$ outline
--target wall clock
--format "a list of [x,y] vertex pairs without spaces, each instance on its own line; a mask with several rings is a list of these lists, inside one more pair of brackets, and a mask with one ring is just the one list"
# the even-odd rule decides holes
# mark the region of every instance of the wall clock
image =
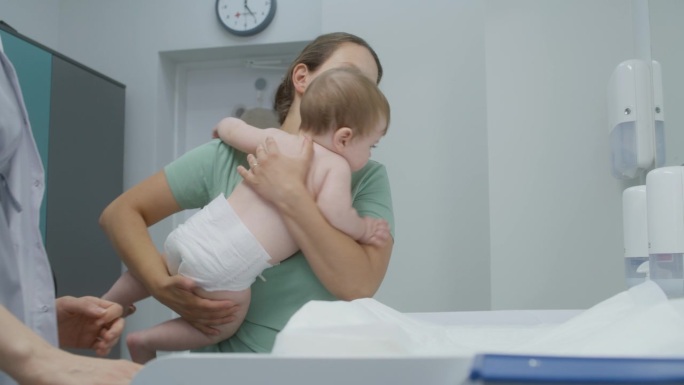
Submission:
[[221,24],[231,33],[238,36],[251,36],[259,33],[266,29],[272,21],[275,15],[276,9],[276,0],[216,0],[216,10],[217,16]]

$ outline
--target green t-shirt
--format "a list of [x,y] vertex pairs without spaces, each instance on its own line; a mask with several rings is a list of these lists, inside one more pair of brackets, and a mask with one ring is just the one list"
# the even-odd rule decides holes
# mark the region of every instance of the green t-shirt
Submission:
[[[329,293],[314,274],[302,253],[298,252],[278,265],[266,270],[262,274],[265,280],[257,279],[251,288],[251,304],[245,320],[235,335],[229,339],[203,350],[205,351],[236,352],[271,352],[276,335],[285,325],[291,316],[306,303],[311,300],[336,300],[334,296]],[[228,196],[242,179],[236,169],[238,165],[246,166],[246,155],[226,145],[217,139],[193,149],[165,167],[164,171],[171,190],[178,204],[184,209],[192,209],[204,206],[221,193]],[[366,167],[352,174],[352,190],[353,206],[361,216],[371,216],[384,219],[389,222],[392,235],[394,235],[394,223],[389,182],[385,166],[370,160]]]

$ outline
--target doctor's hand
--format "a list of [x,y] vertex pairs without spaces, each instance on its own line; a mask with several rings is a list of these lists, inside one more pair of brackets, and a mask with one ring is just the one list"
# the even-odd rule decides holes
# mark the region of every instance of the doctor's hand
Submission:
[[121,359],[117,360],[88,357],[72,354],[49,346],[45,349],[42,349],[33,354],[19,373],[19,383],[37,385],[90,385],[94,384],[107,385],[129,385],[136,373],[143,367],[141,365]]
[[303,140],[297,157],[290,157],[281,153],[274,139],[268,136],[265,142],[258,146],[255,154],[248,154],[247,159],[250,166],[249,170],[242,166],[238,166],[237,170],[243,178],[245,183],[257,192],[263,198],[277,205],[289,205],[292,199],[297,199],[303,195],[311,195],[306,188],[306,179],[313,157],[313,141],[306,136]]
[[71,348],[92,349],[100,356],[106,356],[118,341],[124,327],[123,312],[122,307],[118,304],[98,298],[89,296],[77,298],[68,296],[56,298],[56,307],[59,341],[61,347]]
[[227,300],[215,300],[203,298],[195,293],[197,286],[192,279],[179,275],[174,275],[166,278],[150,291],[155,298],[178,314],[185,320],[198,330],[208,335],[219,335],[219,330],[213,327],[233,321],[238,308],[233,301]]

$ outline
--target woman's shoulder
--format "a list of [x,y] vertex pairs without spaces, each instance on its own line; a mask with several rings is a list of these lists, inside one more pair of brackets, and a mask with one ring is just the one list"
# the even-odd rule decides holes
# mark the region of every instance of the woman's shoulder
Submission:
[[215,163],[216,161],[223,162],[230,159],[237,158],[244,158],[246,155],[226,144],[219,139],[214,139],[188,151],[169,164],[172,165],[178,163]]
[[386,168],[382,163],[372,160],[360,170],[352,174],[352,190],[353,206],[361,216],[371,216],[386,219],[390,225],[390,232],[394,237],[394,218],[392,204],[392,198],[390,182],[388,172]]
[[370,159],[369,162],[361,169],[352,173],[352,187],[354,191],[370,188],[374,190],[380,189],[389,191],[389,176],[386,167],[381,163]]
[[378,177],[387,178],[387,170],[385,166],[381,163],[373,160],[369,160],[365,166],[361,169],[353,173],[354,177],[360,178],[364,178],[373,176]]
[[221,192],[228,194],[241,179],[236,169],[238,165],[246,163],[246,155],[216,139],[194,148],[167,165],[164,169],[167,181],[178,203],[184,208],[191,208],[200,207]]

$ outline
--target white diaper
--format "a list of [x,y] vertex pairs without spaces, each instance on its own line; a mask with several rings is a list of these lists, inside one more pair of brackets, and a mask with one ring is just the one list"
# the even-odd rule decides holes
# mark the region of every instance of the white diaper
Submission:
[[201,210],[195,214],[169,234],[164,245],[168,267],[171,274],[177,273],[195,280],[200,287],[208,291],[226,290],[231,291],[240,291],[249,288],[259,274],[267,268],[272,267],[268,262],[271,258],[254,236],[245,226],[222,193]]

